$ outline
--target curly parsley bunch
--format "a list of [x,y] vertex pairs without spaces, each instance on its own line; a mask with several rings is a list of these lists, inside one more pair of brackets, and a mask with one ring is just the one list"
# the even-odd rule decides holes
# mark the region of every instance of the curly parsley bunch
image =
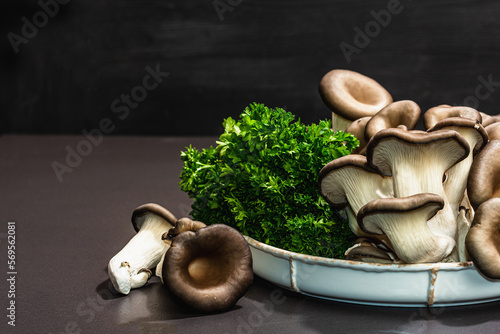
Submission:
[[234,227],[244,234],[269,245],[295,252],[326,257],[343,258],[344,251],[352,244],[353,236],[346,222],[320,195],[318,189],[318,173],[323,166],[334,159],[348,154],[360,144],[352,134],[331,131],[331,122],[326,120],[307,126],[295,120],[294,115],[280,108],[272,109],[260,104],[254,103],[247,107],[237,120],[228,117],[223,123],[225,131],[217,142],[218,146],[200,150],[190,147],[180,154],[184,164],[180,177],[180,186],[194,201],[191,214],[193,218],[209,224],[221,223]]

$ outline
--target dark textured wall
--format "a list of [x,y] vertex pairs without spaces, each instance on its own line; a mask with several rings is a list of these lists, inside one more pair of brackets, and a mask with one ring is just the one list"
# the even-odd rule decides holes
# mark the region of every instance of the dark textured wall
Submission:
[[[495,1],[429,1],[277,0],[106,0],[100,1],[62,0],[56,9],[55,0],[10,0],[2,2],[1,18],[2,40],[1,96],[2,100],[0,130],[4,133],[80,133],[106,125],[110,134],[185,135],[214,135],[220,133],[222,118],[237,116],[246,105],[254,101],[286,108],[308,123],[331,116],[317,94],[317,85],[322,76],[332,68],[346,68],[361,72],[377,80],[391,92],[395,99],[413,99],[423,110],[438,104],[471,105],[490,114],[499,114],[497,105],[500,100],[500,3]],[[149,69],[170,73],[158,75],[159,84],[147,77]],[[27,23],[39,23],[35,32],[26,28]],[[143,101],[125,100],[132,92]],[[44,17],[42,4],[48,4],[49,14]],[[365,38],[358,32],[367,30],[372,37]],[[351,51],[347,58],[340,45]],[[143,89],[145,83],[151,90]]]

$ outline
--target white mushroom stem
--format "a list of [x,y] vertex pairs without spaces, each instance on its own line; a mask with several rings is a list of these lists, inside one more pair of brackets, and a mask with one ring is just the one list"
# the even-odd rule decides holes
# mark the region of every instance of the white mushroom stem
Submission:
[[444,200],[444,208],[436,214],[429,222],[429,226],[430,230],[437,234],[445,235],[455,240],[457,229],[455,219],[455,215],[445,194],[442,182],[442,177],[445,169],[437,157],[432,157],[431,153],[427,159],[422,159],[422,157],[402,163],[395,168],[394,182],[396,197],[404,197],[422,193],[432,193],[441,196]]
[[480,131],[485,132],[481,125],[476,123],[474,126],[468,127],[450,126],[445,129],[457,131],[468,143],[470,148],[469,153],[467,157],[450,168],[447,172],[446,180],[444,183],[444,187],[446,195],[454,212],[455,216],[458,215],[459,207],[467,186],[467,181],[470,169],[473,162],[474,150],[477,145],[481,145],[485,140]]
[[460,262],[465,262],[469,260],[468,258],[467,251],[465,245],[465,240],[468,233],[470,229],[472,221],[469,221],[466,214],[467,210],[462,207],[459,211],[457,218],[458,233],[457,242],[457,246],[456,248],[458,260]]
[[339,131],[343,131],[345,132],[348,127],[352,124],[352,121],[345,118],[333,112],[332,113],[332,129],[334,132]]
[[108,265],[108,271],[112,284],[117,291],[123,294],[128,294],[131,289],[141,287],[145,285],[150,275],[143,269],[150,269],[156,266],[169,247],[161,238],[162,234],[173,226],[162,218],[153,214],[149,214],[146,218],[140,230],[127,244],[122,250],[111,259]]
[[469,222],[472,222],[474,219],[475,211],[470,202],[468,195],[467,190],[466,190],[462,199],[460,206],[466,209],[465,217],[467,218]]
[[348,224],[353,234],[359,237],[364,237],[379,241],[381,244],[385,245],[388,249],[392,251],[394,250],[389,239],[388,239],[386,235],[374,235],[364,232],[359,226],[357,221],[357,217],[354,213],[351,207],[348,205],[345,210],[347,215]]

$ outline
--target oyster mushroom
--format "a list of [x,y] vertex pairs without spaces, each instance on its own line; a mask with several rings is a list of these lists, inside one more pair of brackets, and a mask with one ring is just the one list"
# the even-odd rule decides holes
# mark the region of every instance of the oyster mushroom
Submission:
[[468,197],[472,206],[476,210],[484,202],[494,197],[500,197],[500,140],[492,140],[486,144],[484,148],[477,155],[474,160],[471,167],[467,183],[467,189]]
[[205,312],[217,312],[230,309],[245,294],[253,280],[252,257],[249,246],[241,234],[236,230],[226,225],[216,224],[199,229],[195,232],[187,231],[181,233],[172,238],[171,246],[166,253],[162,270],[163,281],[172,292],[176,296],[195,309]]
[[458,214],[459,205],[464,195],[467,185],[467,181],[470,169],[473,162],[473,156],[479,152],[484,147],[488,141],[488,135],[484,127],[479,123],[471,119],[459,117],[451,117],[442,120],[435,124],[432,128],[428,129],[428,132],[444,129],[457,131],[468,143],[470,148],[470,152],[466,158],[453,166],[446,172],[446,180],[444,186],[446,195],[454,211],[455,215]]
[[482,117],[480,112],[475,109],[470,107],[460,106],[439,105],[435,107],[431,108],[424,113],[423,118],[423,124],[425,129],[427,130],[434,126],[438,122],[446,118],[455,117],[467,118],[480,123],[482,122]]
[[477,155],[472,165],[469,175],[467,189],[468,196],[471,204],[475,210],[474,218],[469,231],[465,239],[465,245],[468,255],[473,261],[478,271],[488,278],[495,279],[500,279],[500,140],[493,140],[488,142],[481,152]]
[[353,121],[362,117],[375,115],[381,109],[393,101],[389,92],[373,79],[353,71],[340,69],[335,69],[324,75],[319,84],[319,94],[326,105],[332,112],[332,129],[335,131],[339,130],[344,131]]
[[379,235],[385,234],[389,239],[398,258],[407,263],[429,263],[440,262],[450,254],[455,246],[455,241],[450,237],[443,235],[436,235],[429,229],[428,222],[436,213],[444,207],[444,199],[436,194],[422,193],[411,196],[399,198],[389,198],[378,199],[368,203],[360,209],[357,217],[359,226],[368,234]]
[[465,240],[465,244],[469,255],[473,262],[477,270],[485,276],[491,279],[500,279],[500,198],[491,198],[480,205],[477,210],[471,227]]
[[[451,167],[445,174],[444,189],[451,207],[457,219],[457,245],[453,257],[458,261],[467,261],[467,256],[464,242],[473,218],[474,212],[469,202],[466,190],[467,186],[467,181],[474,157],[480,151],[481,151],[488,141],[488,135],[486,129],[477,121],[472,118],[456,117],[450,117],[439,121],[427,131],[431,132],[444,129],[457,131],[468,142],[470,149],[468,156],[463,160]],[[473,112],[468,115],[476,115]]]
[[128,294],[131,289],[138,288],[145,284],[151,275],[151,269],[156,266],[169,246],[161,240],[162,235],[165,231],[170,229],[177,220],[174,215],[160,205],[152,203],[148,203],[138,207],[134,211],[132,217],[133,228],[138,232],[126,245],[126,246],[109,261],[108,266],[108,273],[114,288],[119,292],[123,294]]
[[339,209],[347,208],[349,221],[349,225],[353,233],[358,236],[367,236],[358,226],[356,216],[360,208],[370,201],[380,198],[393,197],[392,180],[390,177],[384,177],[371,168],[368,164],[365,156],[361,155],[351,154],[334,160],[330,162],[321,169],[318,176],[320,193],[334,208]]
[[444,199],[444,207],[429,222],[429,227],[433,233],[448,236],[454,240],[457,233],[456,217],[447,199],[442,181],[445,173],[449,168],[467,157],[469,153],[469,146],[466,140],[454,130],[442,130],[431,132],[410,132],[400,128],[380,130],[370,141],[367,147],[367,160],[370,166],[384,176],[393,176],[394,197],[406,197],[423,193],[430,193],[438,195]]
[[401,127],[405,129],[414,129],[419,119],[420,113],[420,108],[415,102],[408,100],[403,100],[401,101],[393,102],[383,108],[372,117],[368,116],[353,121],[349,127],[344,131],[354,135],[360,141],[360,145],[351,153],[358,154],[365,154],[367,144],[371,137],[381,130],[391,128]]
[[414,129],[418,122],[421,110],[416,102],[409,100],[402,100],[391,103],[382,109],[370,119],[366,126],[365,132],[365,136],[368,140],[374,136],[378,131],[389,128],[395,128],[401,125],[407,126],[405,127],[410,130]]
[[[190,231],[195,232],[201,228],[207,227],[206,225],[199,221],[194,221],[189,218],[185,217],[180,219],[175,223],[174,227],[170,229],[162,235],[162,240],[170,247],[173,238],[179,234],[186,231]],[[155,275],[159,277],[162,283],[164,283],[163,280],[162,272],[166,251],[165,253],[156,267]]]

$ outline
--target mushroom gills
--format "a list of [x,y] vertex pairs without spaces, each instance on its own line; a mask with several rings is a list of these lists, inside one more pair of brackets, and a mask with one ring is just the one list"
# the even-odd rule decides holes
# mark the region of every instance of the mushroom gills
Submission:
[[[345,259],[348,260],[375,263],[395,263],[399,262],[395,254],[391,251],[386,249],[383,244],[378,247],[374,240],[367,238],[359,238],[354,241],[353,246],[346,250],[345,255]],[[384,249],[380,248],[383,247]]]
[[429,229],[428,222],[444,205],[444,201],[440,196],[427,193],[401,198],[378,199],[371,202],[360,209],[357,217],[359,226],[367,233],[376,235],[385,234],[390,241],[398,258],[407,263],[427,263],[440,262],[452,252],[456,244],[453,238],[448,236],[435,234]]
[[172,238],[172,245],[165,255],[162,271],[163,281],[175,295],[193,308],[206,312],[217,312],[229,309],[245,294],[253,280],[252,257],[248,243],[238,231],[226,225],[216,224],[198,229],[196,232],[190,231],[185,231]]

